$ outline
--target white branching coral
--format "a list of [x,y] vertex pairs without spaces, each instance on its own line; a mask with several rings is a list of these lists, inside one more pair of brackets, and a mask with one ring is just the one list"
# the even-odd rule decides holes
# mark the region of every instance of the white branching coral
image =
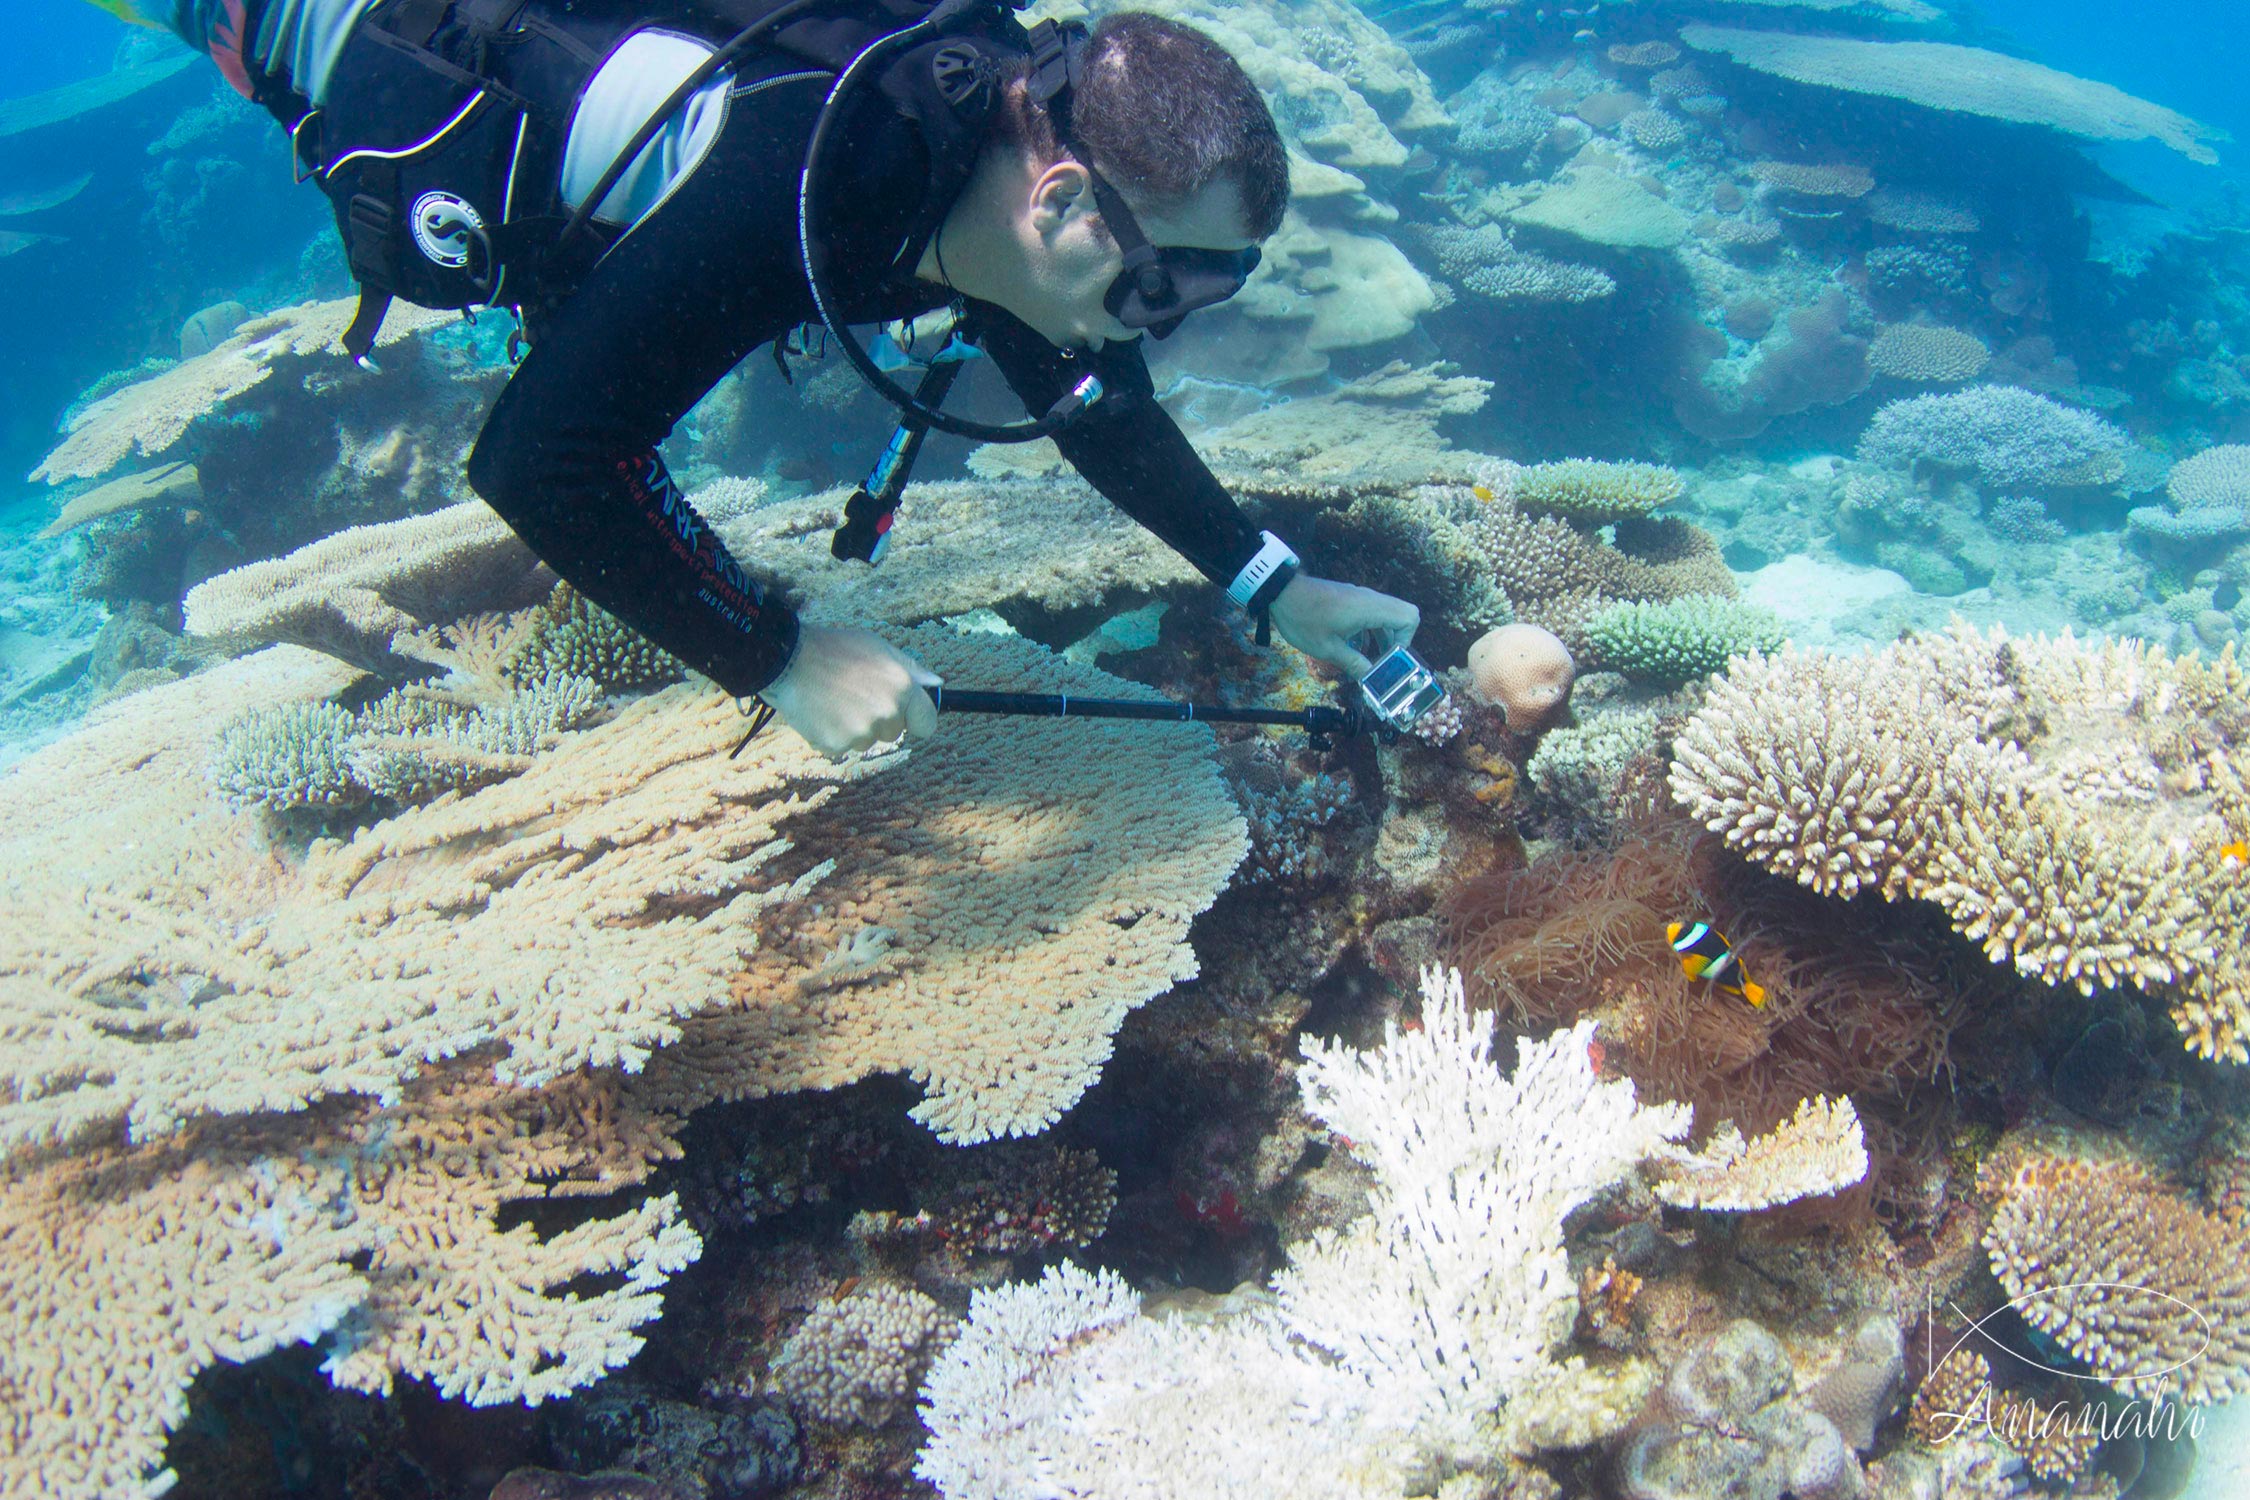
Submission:
[[[1605,1372],[1550,1360],[1574,1322],[1579,1300],[1564,1250],[1562,1222],[1573,1209],[1651,1160],[1676,1169],[1690,1116],[1685,1105],[1640,1106],[1630,1081],[1601,1079],[1591,1063],[1592,1021],[1537,1042],[1521,1039],[1512,1076],[1493,1065],[1493,1018],[1468,1011],[1458,971],[1424,971],[1421,1029],[1387,1028],[1383,1043],[1366,1051],[1310,1040],[1298,1078],[1306,1104],[1376,1176],[1367,1216],[1298,1246],[1270,1291],[1211,1321],[1140,1318],[1138,1296],[1115,1275],[1056,1267],[1039,1282],[978,1293],[961,1336],[935,1364],[923,1393],[931,1438],[917,1470],[952,1500],[1024,1500],[1051,1494],[1247,1493],[1326,1497],[1401,1497],[1428,1465],[1487,1467],[1525,1434],[1567,1430],[1595,1440],[1584,1414],[1612,1410],[1620,1423],[1634,1403],[1601,1399],[1605,1382],[1645,1380],[1645,1371]],[[1567,1409],[1570,1420],[1538,1420],[1549,1403]]]

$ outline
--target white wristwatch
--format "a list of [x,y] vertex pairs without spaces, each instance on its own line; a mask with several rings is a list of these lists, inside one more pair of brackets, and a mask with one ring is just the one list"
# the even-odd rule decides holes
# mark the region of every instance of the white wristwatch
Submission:
[[1298,555],[1282,540],[1269,531],[1264,531],[1262,547],[1239,572],[1227,588],[1228,596],[1241,607],[1248,608],[1263,586],[1283,567],[1294,568],[1299,565]]

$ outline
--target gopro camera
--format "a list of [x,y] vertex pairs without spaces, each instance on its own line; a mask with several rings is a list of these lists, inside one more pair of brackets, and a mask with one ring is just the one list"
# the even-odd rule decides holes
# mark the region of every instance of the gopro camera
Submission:
[[1394,731],[1404,731],[1446,699],[1447,691],[1433,670],[1404,646],[1393,649],[1376,663],[1359,684],[1365,704],[1379,722]]

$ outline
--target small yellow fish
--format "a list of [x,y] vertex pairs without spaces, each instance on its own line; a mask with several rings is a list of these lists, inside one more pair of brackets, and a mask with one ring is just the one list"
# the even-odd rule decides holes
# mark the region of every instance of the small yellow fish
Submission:
[[158,22],[140,14],[135,7],[135,0],[86,0],[93,6],[128,24],[156,29],[161,29]]
[[1731,948],[1723,937],[1706,922],[1674,922],[1667,925],[1666,936],[1689,978],[1708,982],[1721,992],[1741,998],[1755,1008],[1763,1007],[1768,991],[1745,977]]
[[2250,864],[2250,842],[2238,839],[2221,846],[2218,852],[2223,865],[2230,870],[2240,869]]
[[1488,487],[1482,484],[1472,484],[1471,491],[1475,498],[1481,502],[1490,504],[1495,501],[1496,497],[1494,492]]

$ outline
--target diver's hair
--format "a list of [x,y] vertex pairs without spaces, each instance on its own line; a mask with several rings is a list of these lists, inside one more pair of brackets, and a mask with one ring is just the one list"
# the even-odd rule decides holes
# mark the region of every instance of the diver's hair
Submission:
[[[1288,159],[1277,128],[1259,89],[1227,51],[1200,30],[1149,13],[1127,11],[1103,17],[1090,34],[1071,106],[1072,142],[1135,203],[1160,212],[1190,202],[1216,181],[1231,179],[1239,190],[1246,231],[1260,241],[1279,229],[1288,200]],[[1046,164],[1070,155],[1046,110],[1030,103],[1025,86],[1027,63],[1006,88],[998,128]]]

